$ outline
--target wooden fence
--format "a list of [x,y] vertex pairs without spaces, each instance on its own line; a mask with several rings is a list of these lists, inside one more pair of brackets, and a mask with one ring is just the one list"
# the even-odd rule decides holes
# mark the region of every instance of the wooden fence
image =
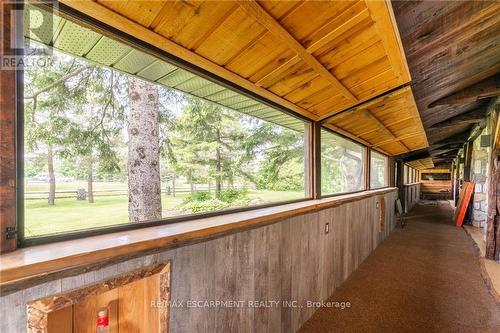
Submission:
[[[94,197],[124,196],[128,196],[128,189],[106,189],[104,190],[94,190],[93,193]],[[171,187],[167,186],[168,187],[163,188],[163,194],[167,195],[171,195],[175,196],[176,194],[191,193],[192,191],[190,186],[186,186],[176,187],[175,190]],[[24,193],[25,200],[31,200],[48,199],[49,193],[48,191],[30,191]],[[69,190],[56,191],[55,194],[56,199],[71,198],[77,199],[79,189]],[[215,191],[215,187],[207,185],[195,185],[193,191],[196,192],[202,191],[206,191],[210,192]],[[242,188],[242,186],[234,186],[235,189]],[[86,194],[87,194],[86,189],[84,189]]]

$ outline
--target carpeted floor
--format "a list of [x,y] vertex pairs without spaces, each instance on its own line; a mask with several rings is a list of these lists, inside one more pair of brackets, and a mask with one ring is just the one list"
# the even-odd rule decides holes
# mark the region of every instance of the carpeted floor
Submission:
[[404,229],[398,227],[333,294],[330,301],[348,301],[352,304],[349,309],[329,308],[320,308],[299,332],[473,332],[500,332],[500,307],[489,292],[481,276],[478,256],[472,242],[462,229],[454,227],[451,221],[453,212],[448,202],[442,201],[437,205],[417,205],[410,214],[407,225]]

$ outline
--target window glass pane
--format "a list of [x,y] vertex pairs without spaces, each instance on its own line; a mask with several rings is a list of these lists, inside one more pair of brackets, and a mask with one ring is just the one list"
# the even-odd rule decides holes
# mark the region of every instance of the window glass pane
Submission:
[[375,188],[379,188],[383,187],[388,186],[388,174],[387,170],[388,166],[388,158],[385,156],[377,152],[372,150],[370,154],[371,155],[370,164],[370,188],[374,189]]
[[451,180],[451,173],[422,173],[421,176],[422,180],[426,181],[443,180]]
[[364,189],[364,182],[365,148],[361,145],[325,130],[321,130],[321,193],[324,195],[359,191]]
[[[28,30],[25,34],[27,44],[48,51],[48,55],[32,55],[25,68],[25,157],[25,231],[26,237],[189,215],[199,213],[257,206],[305,198],[305,122],[148,55],[82,27],[57,17],[58,33],[51,38],[39,39]],[[84,41],[86,49],[82,51],[73,41]]]

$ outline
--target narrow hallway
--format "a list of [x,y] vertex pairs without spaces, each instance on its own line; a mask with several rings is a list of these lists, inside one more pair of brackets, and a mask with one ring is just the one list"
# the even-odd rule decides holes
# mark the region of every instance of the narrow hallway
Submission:
[[350,302],[351,307],[344,309],[324,307],[318,310],[310,320],[305,323],[299,332],[500,332],[500,306],[490,293],[481,275],[479,260],[472,241],[463,229],[453,226],[452,219],[453,209],[447,201],[441,201],[436,205],[417,205],[409,215],[406,228],[402,229],[398,226],[386,241],[380,245],[336,291],[329,301]]

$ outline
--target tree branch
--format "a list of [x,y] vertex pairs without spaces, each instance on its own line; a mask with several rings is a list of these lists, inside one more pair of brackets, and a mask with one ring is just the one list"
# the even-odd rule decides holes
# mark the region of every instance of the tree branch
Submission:
[[33,94],[29,96],[25,96],[24,99],[35,99],[42,93],[48,91],[53,88],[63,83],[69,79],[79,74],[85,70],[88,69],[95,67],[95,65],[91,64],[77,68],[76,70],[75,70],[65,75],[59,79],[46,86]]

